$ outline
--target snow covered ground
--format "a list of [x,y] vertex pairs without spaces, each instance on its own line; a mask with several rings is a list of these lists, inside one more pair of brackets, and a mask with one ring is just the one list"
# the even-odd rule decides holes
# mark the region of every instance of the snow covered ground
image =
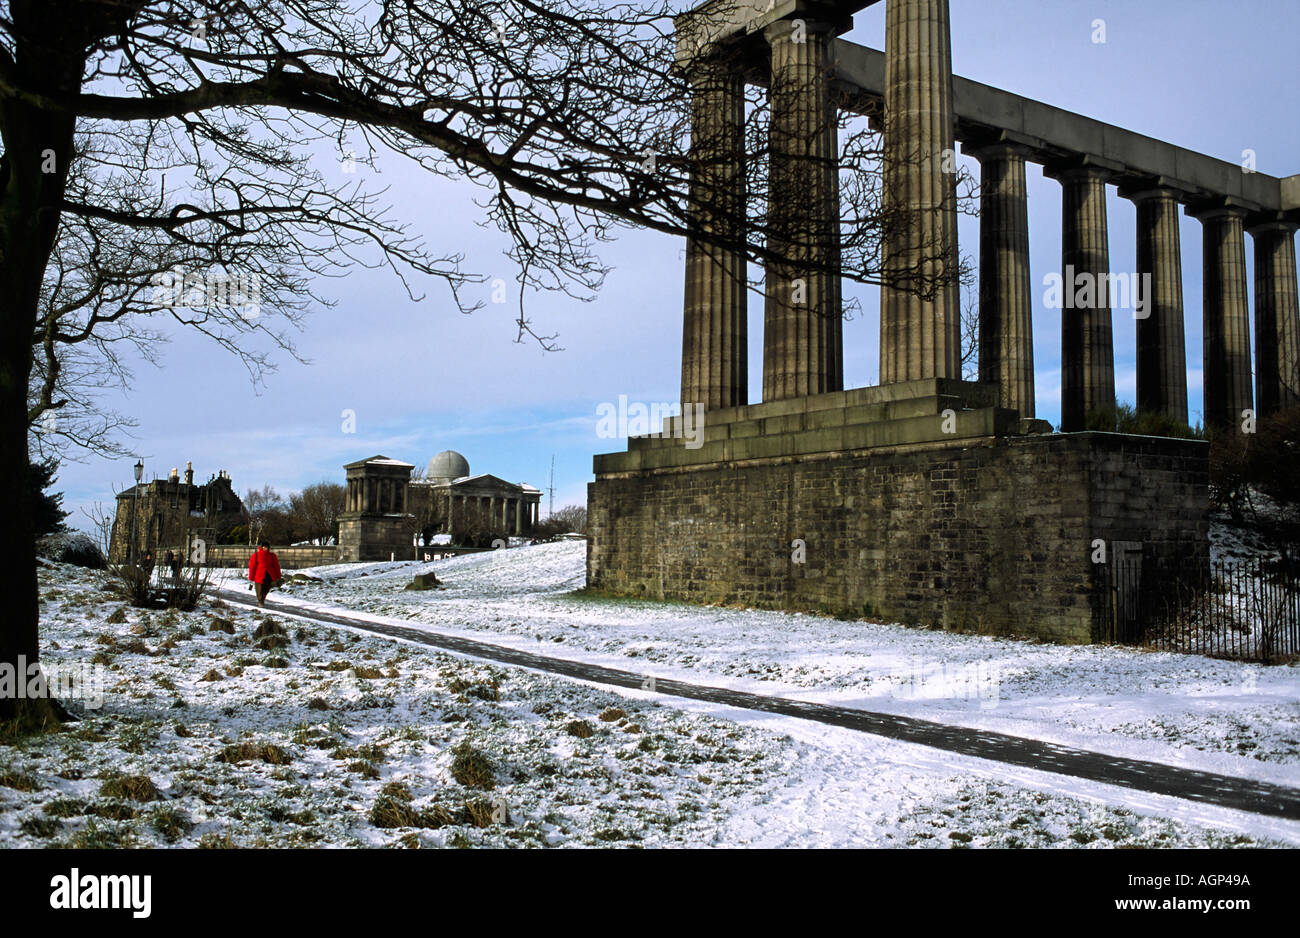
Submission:
[[[56,564],[42,569],[42,633],[49,665],[103,662],[106,699],[70,730],[0,747],[0,845],[335,845],[1190,846],[1300,844],[1300,824],[1004,765],[800,720],[631,691],[616,691],[521,669],[477,662],[412,644],[260,613],[231,604],[174,615],[123,608],[89,572]],[[913,715],[1290,785],[1300,784],[1300,678],[1295,667],[1265,668],[1118,648],[1065,648],[778,613],[603,599],[581,594],[585,544],[572,542],[519,548],[422,564],[411,562],[317,568],[272,599],[286,605],[331,606],[532,651],[711,684]],[[447,588],[429,592],[403,591],[413,573],[435,571]]]
[[[560,543],[451,558],[426,564],[411,562],[325,567],[303,572],[321,580],[294,584],[278,600],[315,606],[339,606],[523,649],[701,683],[938,720],[1128,756],[1290,784],[1300,783],[1300,669],[1294,665],[1267,667],[1178,654],[1108,646],[1060,646],[787,613],[596,597],[574,592],[585,584],[583,543]],[[402,590],[414,573],[431,571],[445,583],[445,589],[423,592]]]

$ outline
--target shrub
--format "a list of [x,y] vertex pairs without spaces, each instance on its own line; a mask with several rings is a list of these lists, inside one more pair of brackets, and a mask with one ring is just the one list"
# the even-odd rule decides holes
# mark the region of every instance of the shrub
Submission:
[[1183,422],[1158,413],[1140,412],[1131,404],[1121,403],[1116,406],[1095,409],[1086,416],[1085,425],[1087,430],[1189,439],[1205,439],[1206,434],[1200,426],[1194,428]]
[[103,552],[93,539],[85,534],[76,532],[50,534],[37,540],[37,553],[51,560],[90,569],[103,570],[107,565]]

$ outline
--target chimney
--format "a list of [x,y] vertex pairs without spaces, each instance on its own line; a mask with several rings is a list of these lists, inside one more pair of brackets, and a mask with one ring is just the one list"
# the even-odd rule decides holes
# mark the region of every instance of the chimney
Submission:
[[193,474],[192,461],[187,461],[185,476],[185,481],[186,485],[193,485]]
[[175,483],[179,481],[179,475],[177,467],[172,467],[170,471],[169,482]]

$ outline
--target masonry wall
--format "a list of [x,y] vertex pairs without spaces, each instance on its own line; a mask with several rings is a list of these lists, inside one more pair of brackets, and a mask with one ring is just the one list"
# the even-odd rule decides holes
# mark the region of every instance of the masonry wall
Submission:
[[[338,561],[338,549],[335,545],[323,546],[271,547],[277,555],[282,570],[296,569],[331,564]],[[206,561],[208,565],[219,567],[247,567],[250,556],[255,549],[244,545],[209,545],[206,550]]]
[[338,562],[358,562],[387,561],[394,556],[398,559],[414,559],[415,553],[410,516],[400,515],[378,516],[355,516],[339,518],[339,531]]
[[[1069,643],[1095,641],[1101,629],[1100,572],[1093,562],[1095,539],[1144,543],[1144,588],[1158,588],[1159,578],[1189,572],[1208,563],[1208,467],[1204,443],[1098,433],[991,438],[917,447],[600,474],[588,490],[588,586],[623,595],[806,610],[984,633],[1025,635]],[[792,562],[794,539],[806,543],[806,563]]]

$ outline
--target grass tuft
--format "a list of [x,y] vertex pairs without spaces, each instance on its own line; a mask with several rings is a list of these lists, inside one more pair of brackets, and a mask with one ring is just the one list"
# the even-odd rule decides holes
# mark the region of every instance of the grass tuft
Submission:
[[450,771],[453,778],[466,787],[488,790],[495,788],[495,772],[492,764],[485,754],[471,746],[468,741],[463,741],[452,749],[453,758]]

